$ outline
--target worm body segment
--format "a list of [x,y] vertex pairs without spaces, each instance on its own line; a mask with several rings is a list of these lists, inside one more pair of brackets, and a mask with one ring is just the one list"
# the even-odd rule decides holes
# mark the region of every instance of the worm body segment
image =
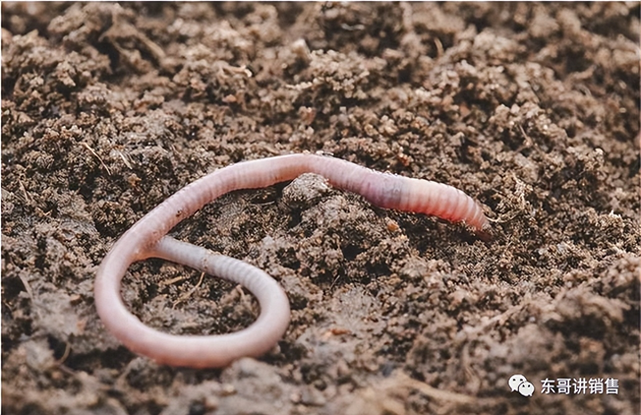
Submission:
[[[309,154],[292,154],[238,163],[218,170],[188,185],[170,197],[138,221],[118,240],[99,266],[94,288],[95,301],[98,314],[109,331],[132,351],[168,365],[195,367],[222,367],[241,357],[261,355],[274,346],[285,332],[290,318],[289,302],[280,285],[263,271],[241,261],[165,236],[176,224],[219,196],[234,190],[265,187],[280,182],[292,180],[304,173],[314,173],[325,177],[333,186],[362,195],[366,200],[380,207],[433,215],[452,222],[464,222],[481,233],[489,229],[489,224],[479,204],[460,190],[444,184],[378,172],[341,159]],[[148,327],[127,310],[120,296],[121,281],[130,264],[151,257],[156,257],[182,264],[243,285],[258,298],[261,309],[260,317],[248,328],[231,334],[204,336],[180,336],[164,333]]]

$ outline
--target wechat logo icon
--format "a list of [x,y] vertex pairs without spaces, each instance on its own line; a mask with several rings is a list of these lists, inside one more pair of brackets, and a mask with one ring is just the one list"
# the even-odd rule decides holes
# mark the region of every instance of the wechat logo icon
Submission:
[[519,374],[515,374],[508,379],[508,384],[512,392],[517,391],[522,395],[527,397],[532,396],[535,389],[533,384],[528,381],[524,376]]

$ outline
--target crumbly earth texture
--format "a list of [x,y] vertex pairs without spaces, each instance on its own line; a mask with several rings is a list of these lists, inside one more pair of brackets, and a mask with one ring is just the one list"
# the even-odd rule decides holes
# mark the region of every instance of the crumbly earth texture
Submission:
[[[639,3],[386,4],[342,3],[231,4],[181,3],[2,3],[2,411],[8,414],[348,414],[640,414],[639,403],[639,191]],[[246,261],[266,270],[285,288],[292,306],[292,324],[276,348],[262,358],[241,360],[224,369],[198,370],[162,366],[128,351],[105,330],[95,311],[92,288],[97,266],[119,236],[141,217],[180,188],[211,171],[240,161],[302,151],[328,153],[375,169],[454,185],[481,202],[492,223],[492,240],[482,241],[464,225],[445,223],[434,218],[375,208],[358,196],[334,189],[313,175],[265,189],[233,192],[213,202],[171,232],[176,237]],[[122,295],[131,311],[150,326],[176,334],[223,334],[248,326],[259,312],[255,299],[241,288],[161,260],[133,264],[123,282]],[[531,398],[510,389],[508,378],[521,373],[535,387]],[[543,389],[546,379],[554,382],[554,390]]]

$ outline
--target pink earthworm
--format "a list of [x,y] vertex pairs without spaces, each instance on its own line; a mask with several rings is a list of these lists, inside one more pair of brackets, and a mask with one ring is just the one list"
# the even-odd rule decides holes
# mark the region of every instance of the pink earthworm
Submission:
[[[133,352],[147,356],[162,364],[199,368],[210,367],[223,367],[244,356],[257,357],[269,351],[284,334],[289,323],[290,311],[288,300],[281,286],[264,272],[244,262],[165,236],[175,225],[218,197],[233,190],[265,187],[280,182],[292,180],[304,173],[314,173],[325,177],[333,186],[362,195],[367,200],[380,207],[433,215],[452,222],[464,222],[482,235],[489,229],[489,224],[480,205],[460,190],[444,184],[378,172],[341,159],[311,154],[292,154],[238,163],[222,168],[188,185],[170,197],[138,221],[119,239],[106,256],[98,269],[94,290],[97,311],[104,324],[111,333]],[[151,257],[163,258],[241,284],[257,297],[261,310],[259,318],[247,328],[231,334],[203,336],[193,335],[173,335],[150,328],[127,310],[120,295],[121,281],[131,263]]]

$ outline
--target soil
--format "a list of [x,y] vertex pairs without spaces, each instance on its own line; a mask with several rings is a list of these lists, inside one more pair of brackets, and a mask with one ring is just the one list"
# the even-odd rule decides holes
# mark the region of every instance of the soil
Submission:
[[[639,414],[640,271],[639,42],[639,3],[374,3],[124,3],[2,3],[2,411],[7,414],[219,414]],[[424,216],[375,208],[358,196],[322,186],[314,175],[270,188],[231,193],[210,204],[171,232],[176,237],[252,263],[273,275],[287,291],[293,312],[291,325],[277,348],[259,359],[243,359],[224,369],[198,370],[162,366],[130,352],[106,331],[95,312],[92,288],[97,267],[112,245],[136,220],[183,186],[213,170],[240,161],[302,151],[327,153],[382,171],[443,182],[458,187],[482,203],[492,222],[493,239],[483,242],[467,228]],[[131,310],[147,324],[172,333],[225,333],[248,326],[260,311],[251,295],[237,287],[157,259],[131,266],[121,293]],[[542,392],[545,379],[576,386],[581,379],[603,382],[604,390]],[[510,389],[508,378],[521,373],[536,388],[530,398]]]

